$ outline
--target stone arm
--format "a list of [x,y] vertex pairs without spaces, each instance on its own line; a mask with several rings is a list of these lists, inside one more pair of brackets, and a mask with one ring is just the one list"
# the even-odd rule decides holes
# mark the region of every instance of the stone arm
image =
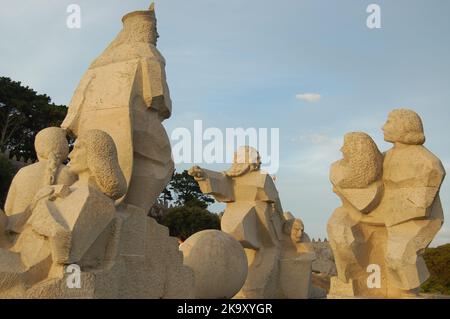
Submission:
[[189,170],[189,174],[194,177],[199,184],[201,191],[205,194],[211,195],[215,197],[217,201],[226,203],[235,201],[233,192],[232,179],[221,172],[217,172],[205,169],[201,169],[199,166],[194,166]]
[[406,188],[392,189],[388,190],[387,200],[388,200],[390,204],[386,206],[386,225],[389,226],[395,225],[409,220],[425,218],[429,216],[433,208],[434,204],[438,200],[439,202],[439,188],[435,187],[416,187],[412,188]]
[[368,214],[378,207],[382,199],[384,187],[381,179],[363,188],[345,188],[340,186],[344,178],[344,168],[341,161],[338,161],[333,164],[330,171],[330,180],[333,186],[333,191],[340,197],[343,202],[345,201],[355,208],[354,217],[362,217],[362,214]]
[[76,90],[68,107],[67,114],[60,127],[69,131],[76,136],[79,134],[78,129],[80,116],[82,112],[85,103],[85,99],[86,93],[92,81],[96,77],[89,70],[82,79],[79,84]]
[[69,188],[66,186],[59,185],[45,188],[36,195],[35,201],[32,206],[32,211],[31,216],[26,223],[31,226],[34,231],[39,234],[48,238],[51,246],[53,260],[58,263],[63,264],[68,260],[70,253],[71,233],[68,226],[61,216],[53,202],[57,198],[63,198],[69,195]]
[[159,57],[162,60],[145,58],[141,60],[142,82],[142,90],[143,98],[148,109],[151,108],[158,112],[163,119],[166,119],[170,117],[172,110],[172,105],[169,90],[166,79],[163,58]]
[[57,229],[66,228],[65,222],[59,216],[52,202],[57,198],[63,198],[68,196],[70,192],[69,187],[64,185],[55,185],[53,186],[48,186],[41,189],[36,195],[33,202],[29,208],[31,211],[31,216],[28,222],[38,233],[47,237],[55,236],[54,235]]
[[386,225],[390,226],[410,220],[428,218],[436,205],[440,205],[439,193],[440,187],[446,174],[441,162],[437,160],[433,161],[429,160],[428,165],[421,166],[421,171],[415,169],[415,175],[413,179],[409,178],[405,178],[404,180],[386,181],[386,200],[388,201],[386,219]]
[[279,240],[282,238],[283,230],[283,226],[286,221],[280,198],[277,190],[272,178],[269,174],[266,174],[264,180],[264,184],[259,187],[258,192],[258,199],[272,205],[273,211],[271,218],[271,222],[276,235]]

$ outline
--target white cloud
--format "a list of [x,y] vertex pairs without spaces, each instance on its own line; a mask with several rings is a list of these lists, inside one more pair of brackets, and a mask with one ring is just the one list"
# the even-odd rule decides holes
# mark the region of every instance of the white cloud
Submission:
[[304,93],[300,94],[297,94],[296,97],[297,99],[302,100],[308,102],[313,102],[311,103],[317,102],[321,99],[321,95],[316,93]]

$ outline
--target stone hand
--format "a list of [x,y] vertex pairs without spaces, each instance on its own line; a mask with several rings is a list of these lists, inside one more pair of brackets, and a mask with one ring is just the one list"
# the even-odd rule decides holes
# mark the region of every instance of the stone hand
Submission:
[[193,166],[193,167],[189,169],[188,174],[192,176],[197,180],[201,180],[205,179],[205,174],[203,170],[198,166]]
[[51,186],[45,186],[39,190],[34,197],[32,204],[32,208],[33,207],[42,199],[44,199],[48,198],[53,195],[54,191],[54,188]]

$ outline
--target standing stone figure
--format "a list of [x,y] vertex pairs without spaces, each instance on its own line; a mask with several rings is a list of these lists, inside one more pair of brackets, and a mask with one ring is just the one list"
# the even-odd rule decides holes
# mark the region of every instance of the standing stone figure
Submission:
[[277,191],[271,176],[260,171],[261,162],[259,154],[256,150],[250,147],[242,147],[236,152],[233,165],[228,171],[221,173],[195,167],[191,168],[189,172],[198,182],[203,193],[212,195],[219,201],[227,203],[227,207],[221,220],[221,229],[232,236],[241,243],[245,250],[249,266],[247,280],[236,298],[308,298],[311,284],[311,265],[314,255],[304,240],[309,240],[307,236],[303,231],[303,224],[300,220],[296,220],[289,214],[285,218]]
[[372,139],[364,133],[351,133],[346,135],[343,149],[344,159],[334,164],[331,169],[330,178],[335,191],[344,203],[333,214],[328,223],[328,232],[336,263],[338,276],[332,279],[330,297],[354,296],[399,297],[417,296],[419,287],[430,276],[421,255],[431,242],[443,224],[444,217],[439,196],[439,191],[445,175],[445,171],[439,159],[423,146],[425,140],[422,121],[415,112],[405,109],[398,109],[391,112],[383,128],[385,140],[394,144],[393,148],[381,155]]
[[164,73],[164,60],[155,47],[157,35],[154,9],[152,5],[150,10],[133,12],[123,17],[124,29],[107,49],[91,66],[82,79],[71,102],[68,114],[62,126],[77,136],[68,166],[62,164],[69,150],[66,138],[66,129],[49,127],[38,134],[35,145],[40,162],[23,169],[16,176],[9,192],[5,213],[0,210],[0,298],[194,298],[194,272],[183,264],[183,256],[176,238],[170,237],[168,229],[148,216],[149,208],[170,179],[173,169],[170,144],[161,122],[170,116],[170,99]]
[[165,73],[165,60],[156,47],[158,35],[153,3],[149,10],[131,12],[123,17],[123,29],[101,55],[92,63],[80,82],[70,103],[68,113],[62,125],[76,136],[90,129],[100,129],[111,135],[117,146],[120,165],[128,184],[128,191],[124,199],[125,203],[134,205],[148,211],[171,177],[174,169],[169,139],[161,122],[171,116],[171,101]]

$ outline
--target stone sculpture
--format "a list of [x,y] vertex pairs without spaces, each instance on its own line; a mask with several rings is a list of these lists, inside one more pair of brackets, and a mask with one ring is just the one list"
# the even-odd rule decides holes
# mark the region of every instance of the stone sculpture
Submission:
[[233,297],[241,288],[244,284],[247,276],[247,259],[243,247],[231,236],[219,230],[205,230],[196,233],[191,236],[184,242],[180,245],[180,249],[183,253],[184,259],[184,264],[193,269],[195,276],[195,297],[202,299],[228,299]]
[[128,191],[123,201],[148,211],[169,181],[174,171],[169,138],[161,122],[171,116],[171,101],[165,73],[165,60],[156,47],[158,37],[155,12],[153,3],[149,10],[131,12],[123,17],[123,29],[102,54],[92,63],[80,82],[69,105],[68,113],[61,126],[77,136],[90,129],[101,129],[113,137],[118,149],[120,166],[127,180]]
[[[431,242],[441,227],[444,219],[439,194],[440,187],[445,176],[445,171],[439,159],[423,146],[425,140],[422,121],[415,112],[405,109],[398,109],[391,112],[383,128],[385,141],[394,143],[394,147],[382,155],[369,135],[362,133],[350,133],[345,136],[343,149],[343,160],[334,163],[331,169],[330,176],[334,191],[342,199],[342,205],[333,214],[328,223],[328,232],[337,267],[337,277],[332,277],[331,284],[330,297],[417,297],[419,287],[429,276],[422,254],[424,250]],[[372,275],[366,271],[372,271],[377,274]]]
[[50,127],[41,131],[36,135],[35,142],[35,148],[38,159],[38,162],[24,167],[20,169],[13,179],[9,189],[5,204],[5,212],[9,219],[9,228],[14,231],[16,222],[27,219],[30,213],[27,209],[41,187],[53,185],[72,185],[76,180],[76,175],[70,172],[68,168],[62,164],[67,158],[69,151],[69,147],[65,132],[62,128]]
[[48,128],[38,134],[35,141],[39,162],[22,169],[15,177],[8,195],[5,212],[0,211],[0,298],[194,298],[194,272],[183,264],[183,254],[179,251],[177,239],[169,236],[168,229],[148,216],[148,208],[170,177],[173,168],[167,136],[160,122],[170,115],[170,100],[164,76],[164,61],[154,46],[156,39],[156,24],[153,5],[149,11],[132,12],[124,17],[124,29],[103,55],[92,64],[76,91],[63,126],[77,136],[68,167],[62,164],[67,156],[68,148],[65,130],[60,128]]
[[203,193],[212,195],[219,201],[227,204],[221,223],[221,229],[238,240],[245,249],[249,266],[247,279],[242,289],[235,297],[239,298],[308,298],[311,284],[311,265],[314,255],[307,243],[309,239],[303,231],[303,225],[300,220],[295,219],[289,214],[284,214],[278,194],[271,176],[260,171],[261,161],[258,152],[252,147],[242,147],[236,152],[233,166],[227,171],[222,173],[203,169],[197,166],[191,168],[189,172],[198,182]]
[[[11,231],[3,234],[4,239],[0,254],[0,296],[12,298],[68,298],[72,297],[93,298],[161,298],[192,297],[193,272],[182,264],[182,256],[177,247],[177,240],[168,236],[167,228],[160,226],[141,209],[130,205],[121,205],[117,208],[114,201],[126,193],[126,181],[121,171],[114,142],[108,134],[99,130],[90,130],[80,134],[70,155],[70,171],[78,177],[77,181],[71,185],[52,185],[44,186],[37,192],[27,210],[31,212],[29,217],[21,226],[18,233]],[[80,270],[80,286],[75,289],[68,284],[68,274],[65,269],[69,265],[76,265]]]

